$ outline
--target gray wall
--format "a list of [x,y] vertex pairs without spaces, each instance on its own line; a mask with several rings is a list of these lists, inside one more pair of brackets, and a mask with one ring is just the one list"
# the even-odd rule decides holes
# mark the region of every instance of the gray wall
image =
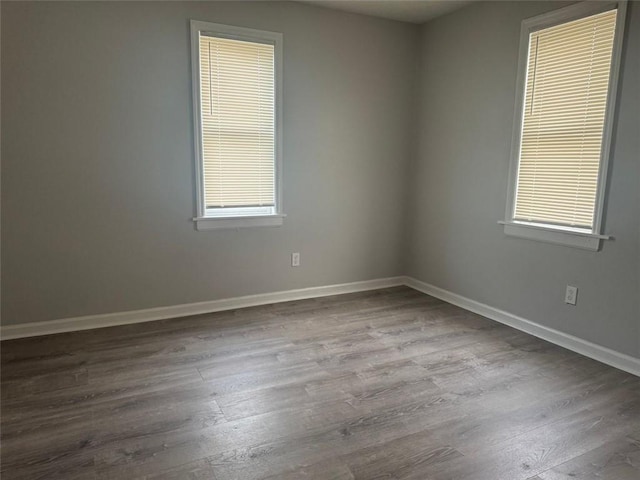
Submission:
[[[243,295],[401,275],[406,169],[409,160],[419,28],[413,25],[343,13],[295,3],[196,2],[2,3],[2,322],[13,324],[194,302]],[[284,209],[287,216],[283,227],[196,233],[190,219],[195,213],[189,36],[187,20],[192,19],[284,32]],[[299,250],[303,266],[291,269],[289,254]]]
[[[514,111],[515,83],[521,20],[559,7],[552,3],[488,2],[473,5],[431,22],[423,27],[421,43],[420,117],[418,155],[411,171],[413,193],[407,245],[407,273],[423,281],[562,331],[625,353],[639,356],[640,190],[640,71],[640,3],[629,2],[624,53],[604,230],[616,240],[605,242],[602,251],[597,253],[505,236],[497,221],[504,218],[511,135]],[[562,303],[566,284],[579,286],[578,305],[574,307]]]

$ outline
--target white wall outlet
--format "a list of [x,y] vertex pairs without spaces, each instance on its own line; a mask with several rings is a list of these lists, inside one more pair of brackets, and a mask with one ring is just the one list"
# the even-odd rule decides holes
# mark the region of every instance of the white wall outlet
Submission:
[[566,289],[565,298],[565,303],[572,305],[576,305],[577,301],[578,288],[574,286],[567,285]]
[[300,253],[296,252],[291,254],[291,266],[294,267],[299,267],[300,265]]

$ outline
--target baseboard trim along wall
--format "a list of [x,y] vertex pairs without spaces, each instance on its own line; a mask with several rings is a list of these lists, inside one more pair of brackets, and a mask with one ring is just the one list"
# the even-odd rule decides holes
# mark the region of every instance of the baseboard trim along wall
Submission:
[[539,324],[418,280],[414,278],[400,276],[379,279],[253,295],[194,303],[105,314],[91,315],[50,321],[0,326],[0,339],[5,340],[130,324],[202,314],[276,303],[357,292],[404,285],[490,319],[509,326],[601,362],[640,377],[640,358],[636,358]]
[[405,277],[401,276],[339,284],[252,295],[194,303],[137,310],[104,314],[91,315],[55,320],[14,325],[0,325],[0,339],[5,340],[100,328],[153,321],[222,311],[269,304],[372,290],[404,285]]
[[481,303],[410,277],[405,278],[405,285],[416,290],[490,319],[509,326],[603,363],[640,377],[640,358],[633,357],[593,343],[563,332],[533,322],[505,311]]

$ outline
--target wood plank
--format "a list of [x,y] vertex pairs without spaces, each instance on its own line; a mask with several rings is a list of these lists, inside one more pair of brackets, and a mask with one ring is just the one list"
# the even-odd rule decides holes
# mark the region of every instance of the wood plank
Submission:
[[585,480],[615,479],[620,480],[636,480],[640,478],[640,441],[631,437],[625,437],[607,442],[600,446],[555,467],[539,475],[539,480],[564,480],[568,479]]
[[136,480],[216,480],[211,467],[207,461],[203,459],[177,466],[158,473],[154,473],[140,477]]
[[342,461],[348,465],[355,478],[359,479],[388,478],[396,480],[421,479],[429,478],[429,473],[434,465],[441,464],[446,465],[449,461],[462,457],[462,454],[449,445],[442,445],[436,434],[430,431],[425,431],[403,437],[392,441],[369,447],[341,457]]

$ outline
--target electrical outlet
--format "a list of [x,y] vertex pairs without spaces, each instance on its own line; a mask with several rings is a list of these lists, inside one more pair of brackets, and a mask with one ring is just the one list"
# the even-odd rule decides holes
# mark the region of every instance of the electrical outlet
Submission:
[[295,252],[297,253],[291,253],[291,266],[294,267],[299,267],[300,265],[300,253]]
[[567,285],[566,289],[565,298],[565,303],[572,305],[576,305],[577,301],[578,288],[574,286]]

